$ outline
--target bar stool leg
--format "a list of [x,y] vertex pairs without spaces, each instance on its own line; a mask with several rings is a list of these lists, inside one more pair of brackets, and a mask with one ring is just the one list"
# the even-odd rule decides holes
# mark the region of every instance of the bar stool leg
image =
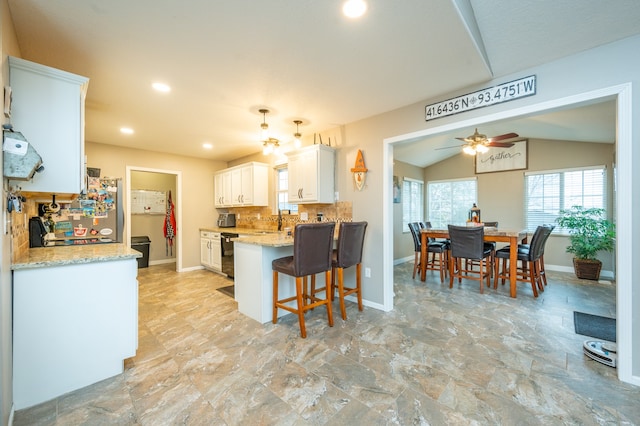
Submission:
[[[330,295],[326,295],[325,301],[326,301],[327,310],[328,318],[328,322],[330,327],[333,327],[334,323],[333,321],[332,306],[331,300],[329,296]],[[330,288],[331,278],[332,274],[330,269],[325,272],[325,284],[327,289]]]
[[362,271],[362,267],[361,263],[357,263],[359,264],[356,264],[356,281],[357,295],[358,305],[359,311],[363,311],[362,295],[361,286]]
[[306,330],[304,318],[304,310],[303,285],[304,281],[306,285],[306,279],[303,277],[296,277],[296,297],[298,308],[296,312],[298,316],[301,333],[301,337],[306,339]]
[[275,324],[277,323],[277,313],[278,307],[277,309],[278,293],[278,273],[277,271],[273,271],[273,309],[272,323]]

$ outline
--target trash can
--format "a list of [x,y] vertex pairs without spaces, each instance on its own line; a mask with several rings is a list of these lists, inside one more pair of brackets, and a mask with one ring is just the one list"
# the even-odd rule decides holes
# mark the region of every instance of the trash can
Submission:
[[149,263],[149,252],[150,240],[148,236],[132,236],[131,239],[131,248],[132,248],[142,253],[142,257],[137,258],[138,268],[144,268],[148,267]]

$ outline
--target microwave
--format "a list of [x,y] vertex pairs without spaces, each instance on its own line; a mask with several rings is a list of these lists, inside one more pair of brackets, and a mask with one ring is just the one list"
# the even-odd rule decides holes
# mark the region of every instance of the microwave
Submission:
[[236,218],[235,214],[229,213],[220,213],[218,217],[217,224],[218,227],[223,228],[228,228],[235,227],[236,225]]

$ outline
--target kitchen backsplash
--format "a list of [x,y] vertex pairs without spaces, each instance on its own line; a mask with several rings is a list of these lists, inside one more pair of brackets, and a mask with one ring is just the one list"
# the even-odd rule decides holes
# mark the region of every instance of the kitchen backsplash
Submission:
[[[299,205],[299,210],[297,214],[282,214],[282,227],[292,227],[299,223],[316,222],[318,214],[322,212],[322,221],[345,222],[352,222],[352,202],[338,202],[334,204],[311,204]],[[236,214],[236,227],[274,231],[277,230],[278,222],[278,215],[273,213],[271,207],[242,207],[240,208],[229,208],[227,212]],[[305,221],[300,219],[301,213],[307,213],[309,219]]]
[[12,246],[11,250],[12,256],[12,261],[18,257],[27,253],[29,249],[29,231],[28,226],[30,217],[37,216],[37,207],[35,201],[27,198],[27,201],[22,204],[22,212],[19,213],[14,211],[11,214],[11,242]]

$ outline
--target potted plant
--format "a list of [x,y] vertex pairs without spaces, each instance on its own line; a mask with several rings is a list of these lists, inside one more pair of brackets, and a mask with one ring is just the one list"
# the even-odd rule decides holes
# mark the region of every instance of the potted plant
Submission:
[[576,275],[579,278],[595,280],[599,279],[602,262],[596,258],[597,253],[601,251],[611,252],[615,247],[615,225],[606,218],[606,210],[599,208],[585,208],[581,206],[574,206],[568,209],[561,210],[560,215],[556,220],[559,226],[568,230],[570,243],[565,252],[574,254],[573,264]]

